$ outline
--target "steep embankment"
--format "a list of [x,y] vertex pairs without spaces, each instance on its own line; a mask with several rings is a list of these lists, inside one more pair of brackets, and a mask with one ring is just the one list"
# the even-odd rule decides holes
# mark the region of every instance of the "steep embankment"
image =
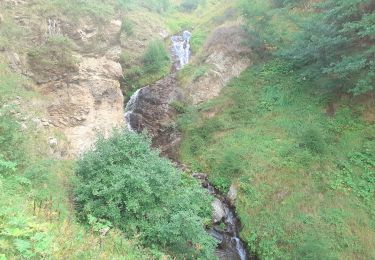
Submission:
[[[375,154],[374,147],[375,126],[373,118],[375,113],[374,94],[370,87],[366,94],[354,96],[348,90],[361,75],[371,74],[371,60],[366,66],[366,56],[358,53],[351,61],[361,56],[363,66],[356,67],[347,60],[336,62],[342,66],[333,72],[326,69],[316,71],[316,64],[309,66],[295,66],[293,57],[289,59],[275,58],[269,51],[279,48],[287,49],[284,42],[295,41],[296,25],[292,23],[297,17],[313,15],[307,11],[310,5],[306,4],[303,9],[288,8],[266,11],[274,7],[274,2],[256,1],[257,5],[244,1],[253,16],[248,28],[254,32],[248,44],[258,51],[263,60],[250,68],[228,84],[217,98],[190,108],[180,119],[180,126],[183,130],[183,142],[181,150],[181,160],[196,171],[209,173],[209,180],[218,188],[226,193],[233,184],[238,189],[237,210],[243,225],[241,236],[247,243],[250,249],[262,258],[301,259],[373,259],[375,254],[373,245],[375,241],[374,223],[374,168]],[[313,61],[319,55],[314,52],[319,50],[323,61],[327,62],[325,54],[328,47],[335,49],[315,35],[304,38],[298,35],[312,45],[305,49],[300,45],[296,52],[304,58],[305,51]],[[354,34],[353,40],[346,52],[353,52],[352,46],[363,47],[366,55],[373,56],[373,49],[362,42],[357,44],[358,35]],[[332,10],[327,7],[327,14],[332,20]],[[351,6],[353,11],[362,6]],[[338,8],[334,11],[341,13],[343,9]],[[282,35],[274,40],[273,35]],[[261,20],[266,22],[256,23]]]

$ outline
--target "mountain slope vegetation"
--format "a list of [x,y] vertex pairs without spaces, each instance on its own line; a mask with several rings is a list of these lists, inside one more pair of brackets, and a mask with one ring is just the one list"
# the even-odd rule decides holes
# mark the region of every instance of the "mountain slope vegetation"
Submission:
[[211,182],[226,193],[233,182],[239,189],[237,211],[243,224],[242,237],[248,244],[249,249],[263,259],[371,259],[375,257],[373,245],[375,241],[374,195],[375,187],[375,153],[374,146],[375,128],[373,116],[375,111],[373,61],[374,56],[373,5],[371,1],[275,1],[242,1],[241,5],[247,22],[246,27],[249,33],[249,43],[257,57],[256,64],[230,83],[218,98],[190,109],[179,120],[184,133],[184,142],[181,149],[181,159],[197,171],[209,172]]
[[[242,43],[252,65],[238,77],[231,80],[218,97],[197,105],[189,105],[189,100],[170,104],[180,115],[178,123],[167,126],[183,132],[183,142],[179,151],[180,161],[194,172],[207,173],[212,184],[224,194],[233,186],[237,189],[236,211],[242,223],[241,237],[251,252],[261,259],[375,259],[375,81],[375,5],[373,0],[238,0],[234,1],[212,0],[45,0],[25,1],[7,0],[0,2],[0,259],[215,259],[215,241],[203,231],[210,223],[210,198],[191,177],[182,172],[150,146],[150,140],[142,134],[124,133],[116,129],[104,139],[98,131],[98,141],[86,152],[73,157],[68,152],[68,139],[60,126],[53,125],[48,114],[56,101],[63,103],[68,99],[83,103],[85,95],[93,95],[92,107],[102,105],[101,95],[115,100],[116,92],[90,82],[90,92],[71,92],[84,80],[76,75],[85,70],[90,80],[100,78],[102,73],[118,74],[124,96],[129,98],[138,88],[151,84],[169,74],[171,65],[167,49],[170,36],[186,30],[192,31],[191,48],[193,56],[190,64],[176,74],[180,85],[185,87],[203,77],[218,74],[214,66],[205,64],[211,53],[207,53],[208,38],[216,28],[236,26],[235,32],[246,31],[248,38]],[[69,104],[55,111],[62,112],[62,124],[70,123],[82,133],[88,111]],[[226,40],[209,52],[226,47]],[[56,91],[56,99],[51,98],[49,91]],[[119,99],[122,106],[123,98],[119,90]],[[208,85],[203,93],[212,91]],[[103,68],[95,73],[103,62]]]

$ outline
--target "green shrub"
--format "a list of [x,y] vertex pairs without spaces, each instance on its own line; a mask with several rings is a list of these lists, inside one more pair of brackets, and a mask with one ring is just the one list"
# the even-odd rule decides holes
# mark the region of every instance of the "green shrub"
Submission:
[[[15,164],[11,162],[18,162],[22,158],[23,152],[22,150],[23,140],[19,125],[16,121],[12,116],[10,111],[6,109],[0,109],[0,169],[3,168],[10,170],[15,168]],[[15,146],[19,149],[14,149]]]
[[193,81],[196,81],[205,75],[208,69],[208,67],[206,66],[202,66],[198,68],[197,68],[194,73],[193,77]]
[[167,248],[171,252],[179,256],[212,258],[215,244],[211,237],[204,230],[204,219],[210,217],[210,198],[196,181],[183,176],[180,171],[173,167],[169,161],[160,157],[157,152],[150,149],[150,140],[134,133],[123,133],[117,132],[107,140],[101,139],[97,142],[95,150],[87,152],[78,163],[77,172],[78,179],[75,191],[75,198],[80,218],[87,221],[89,217],[107,225],[112,225],[121,229],[129,236],[137,234],[146,245],[156,245],[161,249]]
[[143,63],[145,67],[146,72],[155,73],[161,71],[164,67],[168,66],[170,62],[170,58],[168,53],[165,47],[163,42],[158,40],[155,40],[150,43],[147,50],[143,57]]

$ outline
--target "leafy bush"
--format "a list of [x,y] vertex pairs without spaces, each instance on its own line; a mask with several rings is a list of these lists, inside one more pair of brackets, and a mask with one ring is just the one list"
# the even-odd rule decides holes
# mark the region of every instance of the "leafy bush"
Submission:
[[149,72],[154,73],[159,71],[163,69],[164,67],[169,65],[170,59],[169,55],[162,41],[156,40],[150,43],[147,50],[143,57],[143,61],[145,68],[146,72]]
[[196,181],[184,177],[179,170],[175,169],[169,161],[160,157],[157,152],[150,149],[150,140],[134,133],[123,133],[117,132],[108,140],[100,139],[97,143],[95,149],[85,154],[78,163],[77,172],[78,179],[75,191],[77,206],[80,218],[87,221],[89,217],[119,228],[130,236],[137,233],[146,245],[156,245],[161,249],[165,248],[179,256],[211,258],[215,245],[211,237],[206,234],[203,225],[204,219],[210,216],[210,198],[200,187]]
[[[14,170],[16,166],[14,162],[18,162],[22,157],[23,153],[21,148],[24,140],[23,140],[19,125],[14,119],[11,114],[9,110],[0,108],[0,169]],[[18,147],[18,149],[14,149],[14,147]]]

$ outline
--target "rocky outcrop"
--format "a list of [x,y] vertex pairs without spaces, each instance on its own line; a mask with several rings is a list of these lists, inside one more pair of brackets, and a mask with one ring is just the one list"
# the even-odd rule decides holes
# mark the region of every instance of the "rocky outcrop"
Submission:
[[69,149],[68,153],[72,155],[77,155],[88,149],[96,139],[99,133],[107,137],[113,129],[123,127],[124,123],[123,114],[123,96],[120,87],[119,81],[122,76],[122,70],[121,65],[117,62],[121,51],[119,37],[120,39],[121,22],[117,20],[110,21],[104,26],[99,26],[94,22],[89,19],[86,23],[81,20],[77,27],[60,20],[56,25],[61,27],[60,31],[74,41],[77,46],[75,58],[78,62],[77,66],[78,70],[57,81],[52,81],[38,86],[38,90],[49,97],[49,104],[47,110],[52,126],[62,130],[66,137]]
[[104,57],[98,58],[88,58],[82,57],[79,66],[79,73],[70,79],[62,80],[58,82],[50,82],[39,86],[39,89],[44,95],[49,96],[49,105],[47,109],[51,123],[55,127],[60,129],[64,132],[69,143],[70,153],[73,155],[81,153],[91,146],[99,133],[108,136],[114,127],[122,127],[124,123],[123,116],[123,97],[120,88],[119,78],[121,77],[121,66],[117,63],[110,60]]
[[251,64],[250,55],[250,49],[244,45],[245,40],[247,36],[245,32],[240,25],[235,25],[225,26],[225,25],[216,29],[211,35],[206,43],[203,51],[206,55],[200,63],[205,64],[205,66],[209,68],[204,75],[195,80],[187,86],[188,95],[191,99],[193,104],[197,104],[211,99],[218,96],[223,87],[234,77],[238,76],[243,71]]
[[172,105],[174,101],[182,100],[183,97],[179,88],[177,80],[174,74],[172,74],[150,86],[145,87],[139,90],[135,99],[131,105],[131,108],[126,108],[132,112],[127,114],[127,122],[132,130],[139,132],[146,131],[152,138],[154,146],[159,148],[163,154],[171,158],[175,158],[177,151],[178,145],[181,139],[179,131],[177,130],[175,121],[177,114]]
[[21,42],[26,45],[16,51],[11,49],[3,51],[11,69],[30,78],[30,88],[39,93],[39,97],[32,100],[30,105],[36,106],[44,122],[37,124],[40,129],[44,129],[52,142],[54,152],[65,157],[74,157],[86,150],[93,144],[99,134],[107,136],[111,133],[112,129],[124,126],[123,105],[124,101],[119,82],[122,78],[122,69],[119,60],[121,52],[121,20],[114,18],[107,21],[99,21],[92,17],[84,16],[73,19],[63,14],[49,16],[44,14],[32,15],[25,11],[29,1],[14,1],[6,4],[16,23],[22,30],[29,43]]

